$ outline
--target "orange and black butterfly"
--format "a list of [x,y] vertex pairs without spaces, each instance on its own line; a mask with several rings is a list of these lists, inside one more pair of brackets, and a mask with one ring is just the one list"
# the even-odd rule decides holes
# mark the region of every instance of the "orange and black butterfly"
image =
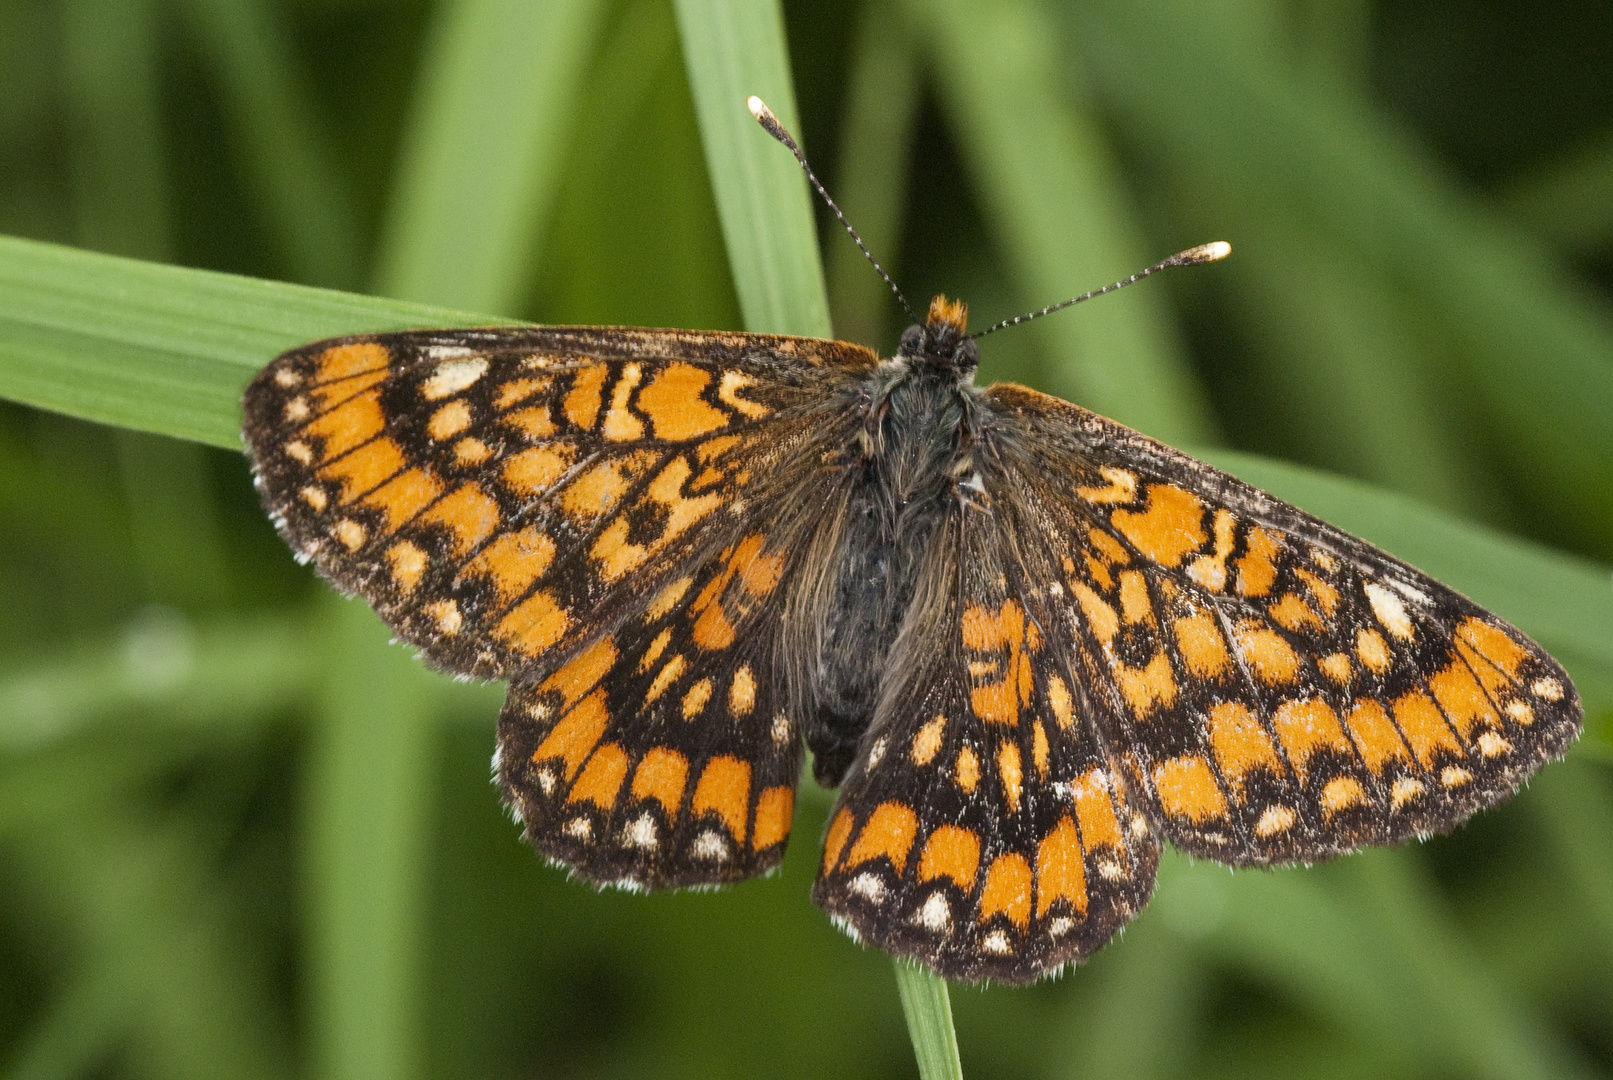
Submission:
[[521,327],[364,335],[311,344],[278,357],[247,389],[245,437],[266,507],[293,549],[341,589],[365,597],[400,636],[451,672],[511,682],[498,730],[497,779],[533,846],[589,881],[652,889],[735,882],[778,866],[788,837],[805,743],[817,783],[839,788],[812,897],[855,936],[959,979],[1028,983],[1095,952],[1149,900],[1161,842],[1235,866],[1303,862],[1446,830],[1510,793],[1579,733],[1581,706],[1564,670],[1519,631],[1391,556],[1188,456],[1082,408],[1017,385],[978,387],[963,307],[938,298],[889,360],[847,342],[755,334],[588,327]]

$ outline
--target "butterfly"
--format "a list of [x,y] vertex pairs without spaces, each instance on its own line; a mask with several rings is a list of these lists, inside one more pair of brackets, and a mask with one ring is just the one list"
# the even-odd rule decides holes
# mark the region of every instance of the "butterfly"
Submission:
[[891,359],[846,342],[755,334],[601,327],[513,327],[370,334],[313,343],[276,358],[246,390],[244,436],[265,507],[294,551],[448,672],[511,683],[498,726],[497,781],[531,844],[588,881],[654,890],[735,882],[776,868],[786,847],[806,745],[817,783],[838,788],[812,898],[854,936],[958,979],[1030,982],[1095,952],[1149,900],[1161,843],[1232,865],[1294,864],[1446,830],[1509,794],[1578,735],[1581,707],[1564,670],[1520,632],[1410,566],[1224,473],[1101,416],[1019,385],[975,386],[977,355],[962,305],[937,298]]

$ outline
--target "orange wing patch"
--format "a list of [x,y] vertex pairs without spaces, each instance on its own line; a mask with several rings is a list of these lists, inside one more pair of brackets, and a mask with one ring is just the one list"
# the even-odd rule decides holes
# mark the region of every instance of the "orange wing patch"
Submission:
[[1195,495],[1171,484],[1155,484],[1148,487],[1147,510],[1141,513],[1117,508],[1111,515],[1111,523],[1145,557],[1163,566],[1172,567],[1179,565],[1185,555],[1202,547],[1207,538],[1203,528],[1204,505]]

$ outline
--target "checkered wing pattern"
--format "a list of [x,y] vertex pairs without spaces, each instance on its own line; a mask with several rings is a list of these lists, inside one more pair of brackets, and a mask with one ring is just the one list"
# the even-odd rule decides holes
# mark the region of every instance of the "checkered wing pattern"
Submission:
[[923,961],[950,978],[1027,983],[1095,951],[1146,903],[1153,886],[1159,848],[1146,820],[1133,805],[1098,730],[1089,724],[1072,651],[1050,619],[1045,589],[1049,553],[1016,505],[957,506],[935,542],[890,664],[892,677],[831,819],[814,899],[860,938]]
[[1041,507],[1045,535],[1061,538],[1055,587],[1066,593],[1066,623],[1075,639],[1092,724],[1118,756],[1130,792],[1165,837],[1189,852],[1235,865],[1317,860],[1367,844],[1387,844],[1452,828],[1481,807],[1506,799],[1539,764],[1560,755],[1579,730],[1581,708],[1562,668],[1521,633],[1415,569],[1194,459],[1067,403],[1020,387],[998,386],[987,396],[1054,467],[1015,470],[1009,500]]
[[264,502],[296,553],[343,590],[363,596],[403,638],[452,671],[482,677],[507,677],[561,660],[597,636],[598,626],[648,603],[661,583],[673,581],[739,537],[746,489],[791,450],[805,421],[823,401],[826,370],[871,366],[874,354],[853,346],[756,335],[604,328],[543,327],[369,335],[315,343],[281,356],[247,390],[245,434]]
[[777,620],[766,617],[765,607],[780,587],[787,560],[766,550],[762,534],[749,534],[695,572],[672,582],[641,611],[542,680],[514,682],[500,720],[496,769],[500,783],[534,847],[592,881],[658,888],[735,881],[767,870],[779,862],[790,827],[802,755],[799,728],[777,707],[774,678]]

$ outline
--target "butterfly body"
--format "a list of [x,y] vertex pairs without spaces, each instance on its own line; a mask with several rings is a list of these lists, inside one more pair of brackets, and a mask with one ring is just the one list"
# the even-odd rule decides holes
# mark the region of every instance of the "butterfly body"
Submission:
[[245,436],[265,505],[294,550],[449,671],[511,681],[498,729],[496,780],[534,847],[588,880],[646,889],[731,883],[777,867],[789,834],[805,745],[820,783],[839,787],[812,896],[853,934],[957,978],[1031,982],[1098,949],[1148,901],[1162,841],[1233,865],[1302,862],[1445,830],[1508,794],[1579,732],[1580,704],[1562,668],[1513,628],[1393,557],[1135,431],[1022,386],[974,386],[976,354],[959,306],[938,300],[891,360],[847,343],[753,334],[577,327],[405,332],[320,341],[280,356],[247,389]]
[[787,608],[803,616],[787,628],[781,673],[798,705],[818,782],[837,787],[874,718],[882,686],[889,682],[890,651],[913,611],[915,590],[933,538],[947,513],[978,498],[967,486],[978,481],[971,454],[985,408],[973,380],[975,362],[958,363],[956,342],[926,350],[923,334],[911,335],[895,359],[883,361],[860,382],[845,412],[840,457],[830,477],[812,477],[802,490],[784,495],[786,505],[810,505],[827,491],[831,510],[815,518],[810,545],[826,554],[816,561],[826,573],[802,573]]

